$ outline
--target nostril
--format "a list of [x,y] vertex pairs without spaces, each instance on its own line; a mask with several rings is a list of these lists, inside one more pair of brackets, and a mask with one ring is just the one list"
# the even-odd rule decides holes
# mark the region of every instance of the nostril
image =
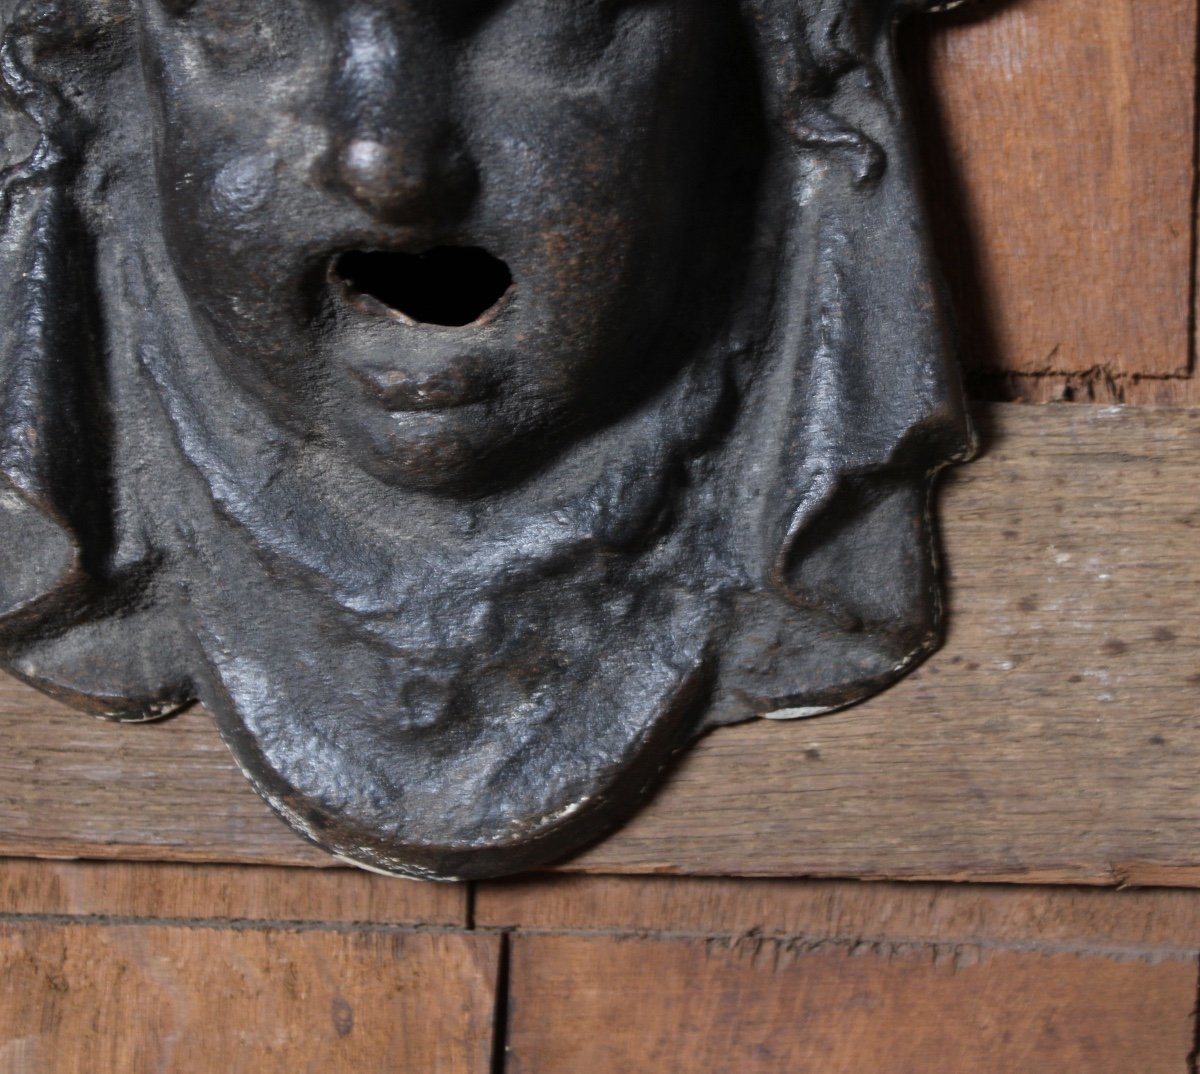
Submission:
[[368,297],[416,322],[460,328],[475,322],[496,305],[513,283],[508,265],[481,248],[444,246],[417,254],[381,251],[348,251],[337,257],[331,270],[352,293]]

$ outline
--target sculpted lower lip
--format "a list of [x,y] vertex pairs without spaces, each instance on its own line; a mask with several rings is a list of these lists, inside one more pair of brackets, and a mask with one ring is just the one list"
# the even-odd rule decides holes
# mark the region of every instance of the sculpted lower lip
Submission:
[[495,381],[484,373],[475,362],[462,361],[453,363],[438,371],[416,375],[402,370],[354,370],[354,374],[366,387],[372,396],[390,411],[413,412],[445,410],[484,402],[493,397],[496,391]]

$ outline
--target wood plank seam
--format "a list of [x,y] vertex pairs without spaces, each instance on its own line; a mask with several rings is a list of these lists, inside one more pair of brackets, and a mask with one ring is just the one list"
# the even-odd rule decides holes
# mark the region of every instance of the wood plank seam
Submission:
[[[766,964],[775,970],[806,955],[837,952],[853,957],[871,956],[887,959],[925,953],[934,965],[952,967],[955,971],[986,963],[990,956],[998,954],[1019,954],[1049,957],[1060,955],[1099,958],[1112,962],[1157,965],[1167,961],[1191,961],[1200,956],[1200,951],[1193,947],[1137,952],[1126,949],[1101,949],[1035,942],[1023,943],[942,943],[926,941],[906,942],[901,940],[791,939],[758,937],[749,939],[708,938],[704,943],[711,954],[728,953],[745,957],[753,964]],[[655,936],[643,939],[658,940],[662,938]]]
[[1185,407],[1200,404],[1200,383],[1193,374],[1174,376],[1156,376],[1141,374],[1118,374],[1105,370],[1095,369],[1082,373],[1046,372],[1023,373],[1011,372],[978,372],[967,376],[968,392],[975,400],[1040,405],[1053,403]]
[[511,930],[503,930],[500,935],[496,972],[495,994],[492,1025],[491,1074],[504,1074],[508,1071],[510,1024],[511,1018],[510,1009],[512,997],[512,939]]
[[620,941],[703,942],[716,949],[755,954],[766,949],[795,954],[843,949],[856,954],[871,953],[887,955],[927,949],[934,958],[957,957],[960,952],[992,953],[997,952],[1055,955],[1080,955],[1153,964],[1166,960],[1200,958],[1200,945],[1112,945],[1036,940],[958,940],[947,942],[919,936],[785,934],[750,932],[738,933],[594,928],[532,927],[516,926],[477,929],[480,934],[493,933],[508,937],[515,942],[524,937],[592,937]]
[[1173,372],[1159,373],[1122,370],[1106,363],[1102,363],[1082,369],[1057,368],[1051,364],[1039,369],[1015,371],[1001,370],[981,370],[968,374],[971,382],[985,383],[1000,379],[1033,380],[1041,378],[1072,378],[1079,381],[1094,380],[1112,384],[1127,383],[1188,381],[1194,379],[1195,371],[1189,358],[1189,367]]
[[271,930],[292,933],[311,932],[359,935],[363,933],[397,935],[466,935],[504,931],[499,929],[473,930],[446,925],[386,924],[367,921],[353,922],[250,918],[128,916],[124,915],[42,913],[0,913],[0,927],[7,925],[34,925],[116,927],[138,926],[171,927],[233,931]]
[[965,950],[1057,954],[1083,954],[1120,960],[1157,961],[1166,958],[1190,958],[1200,955],[1199,945],[1128,944],[1108,945],[1081,942],[966,939],[944,942],[923,935],[792,933],[756,931],[682,930],[508,926],[467,928],[432,926],[258,919],[172,918],[145,916],[0,913],[0,926],[33,925],[73,925],[103,927],[152,926],[239,931],[269,930],[293,933],[310,932],[351,934],[372,933],[406,935],[495,935],[507,940],[527,936],[603,937],[616,940],[701,941],[730,950],[755,951],[772,948],[796,952],[837,948],[888,953],[923,948],[939,951]]

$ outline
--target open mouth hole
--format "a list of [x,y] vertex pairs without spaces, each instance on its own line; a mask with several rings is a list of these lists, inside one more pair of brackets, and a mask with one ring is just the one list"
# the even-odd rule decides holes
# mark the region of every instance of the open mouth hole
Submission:
[[354,291],[372,298],[416,322],[446,326],[465,326],[478,320],[500,300],[512,283],[512,275],[507,265],[479,247],[437,247],[421,254],[375,251],[350,251],[339,256],[334,266],[335,273]]

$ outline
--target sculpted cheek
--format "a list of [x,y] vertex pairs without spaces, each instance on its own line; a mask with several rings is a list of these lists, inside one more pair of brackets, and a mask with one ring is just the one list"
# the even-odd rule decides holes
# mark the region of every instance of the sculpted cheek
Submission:
[[254,153],[235,157],[221,166],[212,180],[209,193],[210,210],[215,217],[234,227],[248,225],[267,203],[275,192],[278,161],[274,154]]

